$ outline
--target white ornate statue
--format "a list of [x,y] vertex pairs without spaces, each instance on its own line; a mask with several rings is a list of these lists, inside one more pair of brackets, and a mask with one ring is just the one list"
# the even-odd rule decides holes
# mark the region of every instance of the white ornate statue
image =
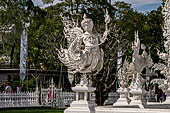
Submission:
[[82,74],[80,83],[78,85],[77,83],[75,87],[72,87],[72,90],[76,92],[76,101],[73,101],[70,105],[70,107],[65,110],[64,113],[72,113],[76,112],[83,113],[94,113],[95,109],[94,108],[96,105],[92,98],[91,92],[95,91],[95,88],[90,86],[87,75],[93,74],[94,75],[98,74],[99,72],[103,67],[103,61],[104,53],[102,49],[98,46],[105,42],[109,33],[108,25],[110,22],[110,16],[108,15],[108,11],[106,11],[105,24],[105,31],[103,35],[103,36],[96,34],[93,33],[93,27],[94,25],[92,19],[88,18],[87,18],[85,14],[81,23],[81,27],[78,27],[78,23],[73,22],[75,21],[70,21],[66,18],[63,18],[64,28],[64,34],[66,39],[67,37],[68,44],[68,48],[66,49],[61,48],[61,51],[58,50],[59,53],[58,56],[61,62],[68,67],[68,72],[73,74],[78,73]]
[[[132,48],[134,52],[133,51],[132,62],[134,64],[131,64],[131,69],[133,65],[134,69],[133,72],[135,69],[136,73],[133,74],[132,83],[131,83],[131,88],[133,87],[137,89],[140,87],[141,87],[141,77],[140,75],[144,68],[148,66],[149,67],[151,67],[153,64],[151,57],[148,55],[145,49],[146,49],[145,45],[143,44],[140,45],[140,42],[138,35],[138,32],[135,32],[135,40],[133,46],[132,44]],[[140,46],[141,46],[141,48],[143,51],[142,55],[139,55]],[[132,84],[134,84],[135,82],[135,86],[133,85]]]
[[165,0],[164,5],[162,11],[164,19],[164,22],[163,35],[166,39],[165,43],[164,44],[164,48],[165,46],[166,53],[160,53],[158,50],[158,54],[160,58],[164,60],[164,63],[155,64],[155,70],[161,70],[161,74],[164,74],[165,76],[164,84],[159,86],[162,89],[166,92],[167,96],[165,103],[168,104],[170,104],[170,17],[169,19],[170,15],[170,0]]
[[129,64],[125,58],[124,64],[123,62],[122,76],[119,76],[118,80],[119,78],[119,86],[124,89],[128,87],[128,72]]
[[63,19],[63,22],[65,26],[64,29],[64,34],[68,41],[69,45],[68,49],[64,49],[62,47],[60,52],[59,50],[59,54],[58,56],[62,63],[63,63],[68,67],[69,71],[69,72],[76,73],[78,72],[84,74],[83,76],[84,76],[89,73],[91,73],[98,74],[98,73],[103,67],[103,58],[104,54],[102,49],[98,46],[101,45],[107,38],[107,36],[110,31],[108,29],[108,25],[110,21],[110,18],[107,12],[105,21],[106,23],[106,30],[102,36],[98,34],[94,34],[92,30],[94,25],[92,20],[86,17],[86,15],[85,14],[83,20],[81,23],[81,27],[78,27],[78,24],[75,23],[70,21],[66,20],[66,18]]
[[[133,52],[134,50],[132,57],[132,64],[131,62],[128,70],[129,76],[128,74],[129,78],[131,75],[132,77],[131,85],[129,86],[130,90],[130,93],[132,93],[134,98],[132,98],[132,100],[130,104],[135,105],[139,105],[140,108],[143,108],[142,101],[142,95],[144,94],[144,90],[142,88],[143,82],[144,84],[144,80],[141,76],[141,73],[145,67],[151,67],[153,64],[151,57],[147,54],[146,49],[145,51],[146,48],[144,44],[140,44],[140,41],[138,36],[138,32],[135,32],[135,40],[132,46]],[[143,51],[142,55],[139,54],[140,46]]]
[[125,58],[125,61],[124,61],[121,75],[118,77],[119,83],[119,89],[117,91],[120,95],[120,97],[117,101],[117,102],[112,105],[115,106],[127,106],[129,104],[128,91],[129,91],[128,86],[128,76],[129,72],[128,74],[129,69],[128,71],[129,65],[129,64],[126,60]]

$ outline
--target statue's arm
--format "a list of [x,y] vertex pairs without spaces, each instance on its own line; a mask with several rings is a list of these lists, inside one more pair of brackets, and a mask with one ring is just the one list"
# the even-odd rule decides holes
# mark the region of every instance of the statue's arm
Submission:
[[102,37],[100,38],[99,38],[101,43],[104,43],[107,38],[107,37],[110,32],[111,31],[107,30],[103,33],[103,36],[98,35],[100,36],[98,37]]
[[137,53],[139,56],[140,45],[140,41],[138,37],[137,39]]
[[109,24],[111,20],[109,14],[108,15],[108,10],[106,8],[106,12],[105,23],[105,32],[104,32],[102,37],[100,39],[101,44],[103,42],[107,39],[107,37],[110,32],[109,27],[108,29],[108,24]]

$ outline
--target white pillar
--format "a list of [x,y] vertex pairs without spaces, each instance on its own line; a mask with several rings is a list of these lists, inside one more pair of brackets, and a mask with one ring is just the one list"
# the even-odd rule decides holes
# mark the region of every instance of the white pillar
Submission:
[[87,96],[90,96],[88,95],[95,91],[95,88],[91,87],[88,87],[88,85],[78,85],[80,84],[76,85],[75,87],[72,87],[72,89],[75,93],[76,91],[76,101],[74,101],[70,104],[70,108],[69,106],[65,111],[64,109],[64,113],[95,113],[95,109],[96,105],[94,101],[90,99],[91,98]]

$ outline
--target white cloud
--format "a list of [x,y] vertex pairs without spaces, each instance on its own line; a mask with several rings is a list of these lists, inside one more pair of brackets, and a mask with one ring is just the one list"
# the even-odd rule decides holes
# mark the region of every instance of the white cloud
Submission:
[[42,0],[32,0],[35,5],[42,5],[42,3],[43,5]]
[[51,5],[54,5],[61,2],[61,1],[58,0],[54,0],[54,2],[49,4],[45,4],[42,6],[40,7],[44,8],[47,7]]
[[54,5],[60,2],[59,0],[54,0],[54,2],[49,4],[43,4],[42,0],[33,0],[34,4],[40,6],[42,8],[44,8],[51,5]]
[[122,1],[132,4],[132,6],[134,9],[139,11],[142,12],[150,11],[155,9],[159,6],[161,5],[162,1],[163,0],[112,0],[112,2],[118,1]]
[[[154,9],[160,4],[161,6],[162,0],[112,0],[112,2],[118,1],[122,1],[132,4],[132,7],[137,10],[139,11],[143,11],[141,12],[145,11],[145,9],[146,9],[147,6],[148,8],[148,10],[146,10],[147,11],[152,10],[154,10],[152,8],[154,7],[151,7],[149,8],[149,5],[155,6]],[[59,0],[54,0],[53,4],[43,4],[42,0],[33,0],[34,4],[40,6],[42,8],[44,8],[51,5],[54,5],[60,2]],[[145,8],[143,8],[144,6]]]
[[113,2],[116,1],[124,1],[133,5],[139,5],[152,4],[162,3],[162,0],[112,0]]
[[[112,0],[112,2],[119,1],[124,1],[133,5],[134,6],[139,5],[152,4],[162,3],[162,0]],[[43,5],[42,0],[33,0],[34,4],[37,5]],[[54,3],[53,4],[59,3],[59,0],[54,0]],[[46,5],[47,5],[47,4],[46,3]]]

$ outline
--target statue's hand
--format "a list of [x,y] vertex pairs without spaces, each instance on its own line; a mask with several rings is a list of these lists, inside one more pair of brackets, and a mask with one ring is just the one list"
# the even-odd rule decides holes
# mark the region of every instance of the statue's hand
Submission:
[[105,22],[107,24],[109,24],[111,20],[109,15],[106,15]]
[[108,10],[106,8],[106,12],[105,23],[108,24],[110,23],[111,19],[108,13]]
[[103,35],[103,40],[106,40],[108,35],[110,32],[110,30],[106,30]]

